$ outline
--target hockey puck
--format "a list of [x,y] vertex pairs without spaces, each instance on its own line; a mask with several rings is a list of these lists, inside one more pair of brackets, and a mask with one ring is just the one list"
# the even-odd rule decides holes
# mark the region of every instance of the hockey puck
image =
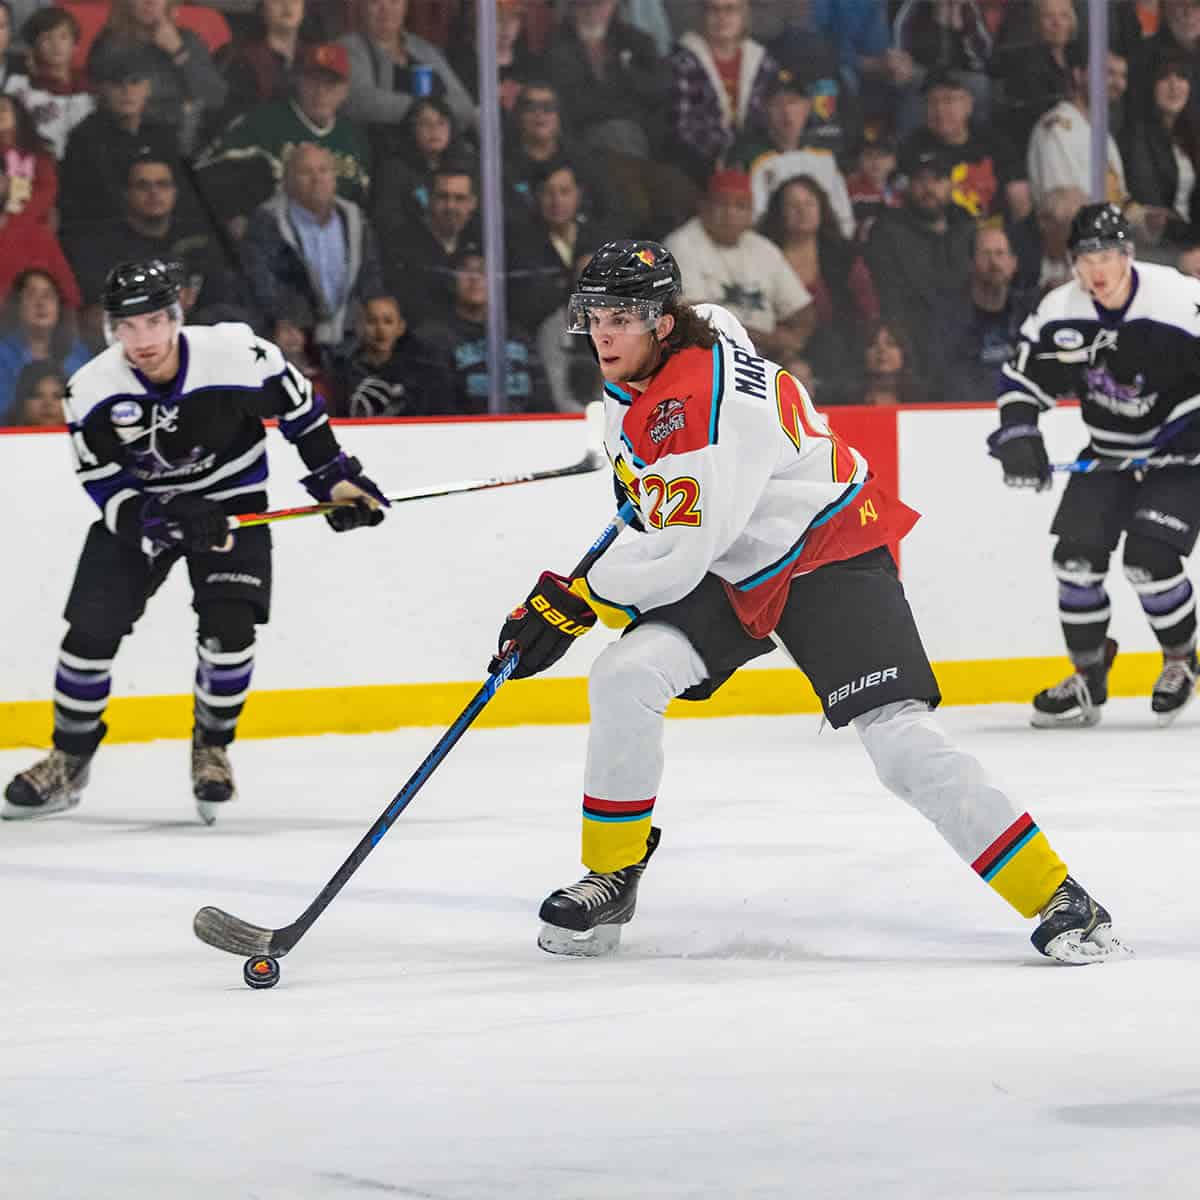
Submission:
[[280,969],[277,960],[268,956],[257,956],[246,959],[243,969],[244,980],[251,989],[265,989],[274,987],[278,983],[280,976]]

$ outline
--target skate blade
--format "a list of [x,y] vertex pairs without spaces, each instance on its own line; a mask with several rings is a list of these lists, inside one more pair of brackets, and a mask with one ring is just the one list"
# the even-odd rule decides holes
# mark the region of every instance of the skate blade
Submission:
[[1030,724],[1033,728],[1042,729],[1071,728],[1089,728],[1098,725],[1101,719],[1101,712],[1098,708],[1090,711],[1078,710],[1074,712],[1061,715],[1046,714],[1035,711],[1030,719]]
[[32,806],[15,805],[6,800],[0,811],[0,819],[10,821],[33,820],[67,812],[79,805],[81,796],[78,794],[64,797],[57,801],[50,802],[44,805]]
[[1187,698],[1183,703],[1173,710],[1165,712],[1155,712],[1156,721],[1158,728],[1165,728],[1170,726],[1188,706],[1193,698],[1193,694],[1189,694]]
[[195,802],[198,815],[205,826],[212,826],[215,822],[219,813],[226,808],[236,797],[236,791],[228,799],[219,801],[210,801],[197,798]]
[[1126,946],[1112,931],[1111,926],[1100,926],[1085,938],[1076,930],[1063,933],[1047,944],[1044,953],[1056,961],[1069,965],[1084,965],[1133,957],[1133,950]]
[[596,957],[612,953],[619,947],[622,926],[613,924],[601,925],[587,931],[577,931],[543,923],[537,942],[538,947],[551,954],[580,957]]

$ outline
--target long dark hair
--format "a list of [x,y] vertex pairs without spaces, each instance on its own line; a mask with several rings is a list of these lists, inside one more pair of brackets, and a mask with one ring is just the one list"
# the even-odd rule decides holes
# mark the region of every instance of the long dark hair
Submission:
[[708,350],[716,344],[719,334],[710,321],[678,297],[674,297],[664,305],[664,315],[672,316],[675,322],[672,330],[661,343],[664,349],[664,359],[671,354],[692,347]]
[[2,325],[5,333],[23,336],[20,319],[20,305],[25,286],[34,278],[40,277],[48,281],[54,289],[58,302],[59,316],[50,341],[51,358],[57,362],[62,362],[76,341],[74,315],[65,303],[61,287],[52,274],[40,267],[31,267],[22,271],[14,278],[4,307]]
[[1194,165],[1200,162],[1200,133],[1191,112],[1191,92],[1196,86],[1184,60],[1179,54],[1161,53],[1152,63],[1149,85],[1144,94],[1144,117],[1149,123],[1162,124],[1162,118],[1155,96],[1157,83],[1170,74],[1176,74],[1187,81],[1189,86],[1189,102],[1178,115],[1169,131],[1171,140],[1179,147]]
[[785,245],[786,233],[784,226],[783,205],[786,191],[797,184],[804,187],[817,198],[820,214],[820,222],[817,233],[817,238],[830,243],[840,243],[845,240],[827,192],[815,178],[806,174],[799,174],[784,181],[771,194],[766,211],[759,222],[759,232],[781,248]]

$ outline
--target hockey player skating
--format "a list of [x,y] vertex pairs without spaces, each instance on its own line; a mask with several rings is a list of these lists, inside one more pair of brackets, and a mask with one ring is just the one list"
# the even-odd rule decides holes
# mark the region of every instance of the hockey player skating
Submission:
[[[555,953],[596,954],[615,948],[622,925],[633,917],[639,881],[660,839],[652,817],[662,772],[664,711],[672,698],[705,699],[745,662],[772,649],[774,635],[810,679],[834,728],[853,724],[884,783],[931,820],[957,853],[1024,917],[1041,918],[1031,938],[1039,951],[1064,962],[1089,963],[1121,951],[1108,914],[1074,880],[1028,813],[1019,813],[973,758],[951,744],[930,712],[941,698],[887,546],[912,526],[917,516],[879,486],[863,456],[832,433],[800,384],[782,368],[720,334],[679,296],[679,272],[670,254],[658,243],[622,241],[602,246],[585,269],[569,307],[570,330],[590,336],[605,379],[606,445],[620,484],[641,515],[642,535],[623,538],[579,579],[545,574],[500,630],[500,653],[514,640],[519,649],[518,678],[545,670],[599,617],[627,632],[597,658],[589,680],[591,723],[584,781],[582,859],[589,872],[579,882],[552,893],[542,905],[540,946]],[[713,313],[722,330],[737,331],[732,316]]]
[[61,647],[55,680],[53,751],[7,784],[1,817],[20,820],[60,812],[77,805],[95,752],[106,731],[103,718],[117,649],[175,563],[186,560],[198,623],[191,770],[197,809],[207,823],[235,792],[227,751],[251,683],[256,627],[269,619],[272,539],[263,525],[229,532],[228,516],[265,508],[268,468],[263,420],[274,416],[311,473],[301,481],[317,500],[345,503],[326,518],[339,531],[380,522],[385,499],[353,458],[342,453],[324,412],[322,400],[275,346],[242,324],[183,328],[175,267],[151,260],[119,265],[108,276],[102,296],[109,347],[71,378],[64,403],[80,481],[103,515],[87,533],[64,614],[69,626]]
[[[1068,243],[1076,279],[1050,292],[1023,325],[1017,352],[1001,373],[1000,428],[989,437],[990,452],[1002,461],[1004,482],[1013,487],[1050,488],[1051,472],[1037,417],[1059,397],[1078,396],[1090,441],[1079,458],[1119,459],[1200,452],[1200,282],[1164,265],[1134,265],[1131,228],[1114,205],[1095,204],[1082,207],[1072,223]],[[1107,679],[1118,646],[1107,635],[1111,606],[1105,583],[1111,555],[1124,533],[1123,566],[1163,652],[1163,668],[1152,690],[1151,707],[1162,726],[1174,720],[1195,693],[1197,674],[1195,596],[1182,562],[1194,549],[1200,524],[1200,470],[1183,466],[1133,471],[1101,471],[1071,475],[1050,529],[1058,539],[1053,552],[1060,620],[1075,673],[1034,697],[1032,724],[1038,727],[1096,725],[1107,697]]]

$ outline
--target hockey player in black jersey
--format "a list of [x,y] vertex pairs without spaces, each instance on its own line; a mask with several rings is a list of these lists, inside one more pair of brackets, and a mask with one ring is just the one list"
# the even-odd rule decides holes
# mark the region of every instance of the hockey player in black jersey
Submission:
[[[1200,282],[1163,265],[1134,265],[1130,226],[1115,206],[1094,203],[1081,209],[1072,225],[1068,243],[1076,279],[1050,292],[1022,327],[1017,352],[1003,370],[999,401],[1001,425],[989,438],[990,453],[1001,460],[1006,485],[1049,489],[1052,472],[1036,419],[1060,397],[1078,396],[1090,440],[1079,458],[1119,459],[1200,452]],[[1110,556],[1124,533],[1123,566],[1163,652],[1163,668],[1152,691],[1152,708],[1160,724],[1170,724],[1194,695],[1197,677],[1195,595],[1183,566],[1200,532],[1200,470],[1172,466],[1144,471],[1101,471],[1071,475],[1050,530],[1058,538],[1053,554],[1060,618],[1074,674],[1034,697],[1034,726],[1096,725],[1107,696],[1107,678],[1118,646],[1107,635],[1111,604],[1105,586]]]
[[207,824],[235,791],[227,753],[251,682],[256,627],[269,619],[272,539],[265,525],[230,531],[228,517],[266,508],[267,466],[264,419],[274,417],[310,472],[302,481],[314,499],[344,504],[326,517],[336,531],[380,523],[387,501],[355,460],[342,452],[325,415],[322,400],[272,343],[259,339],[244,323],[183,328],[176,268],[151,260],[117,266],[107,277],[103,297],[108,348],[71,377],[64,403],[80,481],[103,515],[88,531],[64,614],[69,626],[61,646],[54,688],[54,749],[8,784],[1,816],[8,820],[37,817],[74,808],[87,781],[90,762],[107,729],[103,721],[117,649],[175,563],[186,560],[198,624],[192,753],[193,790],[199,813]]

